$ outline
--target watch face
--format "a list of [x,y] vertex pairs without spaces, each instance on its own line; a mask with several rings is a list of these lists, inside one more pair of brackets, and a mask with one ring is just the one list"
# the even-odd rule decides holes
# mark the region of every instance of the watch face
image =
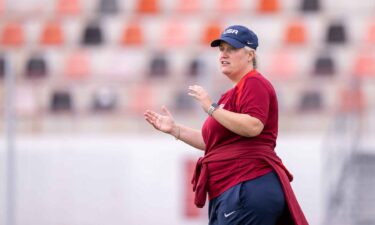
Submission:
[[212,105],[215,109],[216,107],[217,109],[218,105],[217,103],[213,103]]

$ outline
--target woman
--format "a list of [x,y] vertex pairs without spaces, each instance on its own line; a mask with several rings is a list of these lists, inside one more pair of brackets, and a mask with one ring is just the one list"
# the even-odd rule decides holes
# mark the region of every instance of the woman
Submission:
[[256,70],[256,60],[255,51],[258,46],[258,39],[255,33],[243,26],[235,25],[225,29],[220,38],[211,42],[211,47],[218,47],[220,51],[219,62],[222,73],[233,82],[235,86],[222,95],[218,102],[213,102],[204,88],[198,85],[190,86],[188,94],[199,102],[205,112],[209,115],[201,130],[196,130],[175,122],[171,114],[166,107],[162,107],[164,115],[148,110],[144,114],[146,120],[158,130],[172,135],[176,138],[194,147],[204,151],[204,156],[198,160],[192,183],[195,194],[195,204],[199,207],[204,207],[207,193],[209,198],[209,225],[224,224],[239,225],[308,224],[290,186],[292,177],[274,151],[278,130],[278,107],[276,94],[271,83]]

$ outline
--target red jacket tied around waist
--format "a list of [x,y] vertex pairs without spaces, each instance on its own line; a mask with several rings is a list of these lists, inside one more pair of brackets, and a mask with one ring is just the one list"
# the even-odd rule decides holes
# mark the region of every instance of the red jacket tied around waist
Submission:
[[195,203],[197,207],[201,208],[205,205],[207,194],[208,173],[207,164],[211,162],[228,161],[228,160],[241,159],[245,160],[252,159],[259,159],[263,160],[271,166],[277,174],[279,178],[284,191],[285,197],[290,214],[289,214],[277,224],[289,224],[304,225],[308,223],[300,207],[292,189],[290,183],[293,179],[292,175],[283,164],[281,160],[271,148],[267,147],[261,148],[258,147],[254,149],[250,148],[239,148],[228,151],[220,151],[220,149],[216,149],[208,153],[203,157],[198,159],[192,181],[193,186],[193,190],[195,193]]

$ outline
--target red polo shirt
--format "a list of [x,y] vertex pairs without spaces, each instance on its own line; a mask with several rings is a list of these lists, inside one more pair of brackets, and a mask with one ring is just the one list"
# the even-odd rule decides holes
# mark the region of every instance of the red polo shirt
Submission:
[[[256,137],[245,137],[234,133],[224,127],[220,124],[212,117],[208,117],[202,128],[202,133],[206,146],[205,154],[215,151],[227,151],[228,154],[236,149],[248,148],[250,152],[253,148],[262,149],[274,149],[276,145],[276,141],[278,132],[278,106],[275,91],[270,82],[266,79],[256,70],[252,70],[248,74],[244,76],[236,86],[223,94],[218,102],[219,105],[223,105],[224,109],[234,112],[246,114],[259,119],[263,123],[264,127],[263,131]],[[207,164],[208,176],[208,184],[207,188],[210,200],[215,198],[231,187],[241,182],[252,179],[272,171],[271,166],[265,161],[258,159],[246,159],[236,158],[236,159],[211,162]]]

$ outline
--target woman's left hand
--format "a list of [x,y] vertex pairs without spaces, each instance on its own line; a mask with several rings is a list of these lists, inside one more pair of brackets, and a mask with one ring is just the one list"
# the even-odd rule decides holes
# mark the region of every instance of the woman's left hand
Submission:
[[206,90],[202,87],[198,85],[192,85],[194,86],[189,86],[188,91],[189,89],[188,95],[189,95],[196,99],[200,104],[205,112],[207,112],[212,103],[212,101]]

